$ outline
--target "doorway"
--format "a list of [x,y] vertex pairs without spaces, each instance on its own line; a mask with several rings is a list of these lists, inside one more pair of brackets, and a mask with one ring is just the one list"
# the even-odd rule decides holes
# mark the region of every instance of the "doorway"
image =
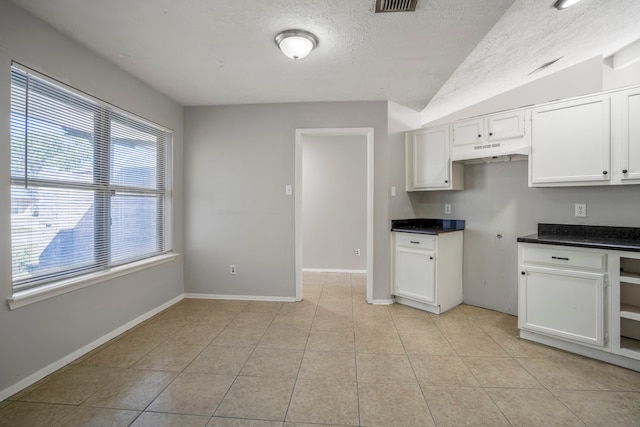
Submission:
[[317,129],[296,129],[295,164],[295,254],[296,284],[295,299],[300,302],[303,298],[303,271],[304,265],[303,261],[304,210],[303,205],[304,183],[303,177],[304,161],[303,153],[305,140],[309,141],[320,138],[327,139],[346,137],[345,141],[366,141],[366,248],[365,252],[366,264],[366,288],[367,302],[372,302],[373,240],[373,185],[374,181],[373,172],[373,128],[321,128]]

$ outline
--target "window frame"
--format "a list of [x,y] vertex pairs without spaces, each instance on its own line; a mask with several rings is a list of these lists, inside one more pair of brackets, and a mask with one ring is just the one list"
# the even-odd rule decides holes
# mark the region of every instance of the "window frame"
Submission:
[[[11,171],[11,189],[17,186],[27,189],[31,188],[89,190],[93,192],[94,202],[92,209],[95,216],[93,246],[95,257],[92,265],[45,274],[40,277],[15,280],[12,266],[12,297],[8,300],[10,307],[14,308],[53,296],[115,277],[175,259],[178,255],[173,252],[172,201],[173,175],[173,131],[83,92],[13,61],[10,70],[22,73],[28,78],[32,76],[54,87],[56,92],[66,92],[92,105],[94,131],[93,136],[93,178],[89,184],[77,181],[69,182],[52,178],[41,179],[29,177],[25,165],[25,176],[17,176]],[[112,258],[110,228],[112,199],[119,194],[141,196],[152,196],[157,202],[157,251],[115,262]],[[114,122],[129,128],[133,123],[138,130],[148,129],[159,135],[155,146],[157,151],[155,165],[158,171],[155,188],[111,183],[111,170],[114,165],[111,154],[115,145],[110,135]],[[11,259],[13,267],[14,254],[12,249]],[[11,238],[13,240],[13,220]],[[15,82],[12,76],[11,85]]]

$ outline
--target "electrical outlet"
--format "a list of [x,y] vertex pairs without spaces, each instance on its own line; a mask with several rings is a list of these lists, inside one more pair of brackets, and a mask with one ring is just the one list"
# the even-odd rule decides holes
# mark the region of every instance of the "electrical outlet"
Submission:
[[391,196],[394,197],[398,194],[397,193],[396,186],[391,186]]
[[360,256],[361,254],[361,253],[360,249],[354,249],[354,255],[356,256]]
[[445,204],[444,207],[444,213],[446,214],[450,214],[452,213],[452,209],[451,204]]
[[575,217],[586,217],[586,204],[582,203],[576,203],[575,206]]
[[285,195],[289,195],[288,196],[292,195],[293,191],[292,190],[292,185],[286,185],[285,188]]
[[232,264],[231,266],[230,264],[230,274],[236,275],[237,271],[236,265]]

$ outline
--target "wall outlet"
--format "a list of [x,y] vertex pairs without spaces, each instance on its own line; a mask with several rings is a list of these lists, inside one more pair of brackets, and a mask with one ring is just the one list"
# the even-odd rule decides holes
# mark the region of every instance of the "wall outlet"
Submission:
[[450,214],[452,213],[452,209],[451,204],[445,204],[444,207],[444,213],[446,214]]
[[285,195],[289,195],[288,196],[292,195],[293,191],[292,190],[292,185],[286,185],[285,188]]
[[582,203],[576,203],[575,206],[575,217],[586,217],[586,204]]
[[396,186],[391,186],[391,196],[394,197],[398,194],[397,193]]
[[230,264],[230,274],[236,275],[235,274],[237,273],[237,269],[236,265],[232,264],[231,266]]
[[354,255],[356,256],[360,256],[361,254],[361,253],[360,249],[354,249]]

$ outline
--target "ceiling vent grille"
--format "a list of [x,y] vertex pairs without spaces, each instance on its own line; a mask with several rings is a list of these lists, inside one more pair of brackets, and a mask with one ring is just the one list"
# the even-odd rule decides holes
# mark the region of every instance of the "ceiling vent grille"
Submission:
[[415,11],[417,2],[417,0],[376,0],[376,13],[395,12],[408,12]]

